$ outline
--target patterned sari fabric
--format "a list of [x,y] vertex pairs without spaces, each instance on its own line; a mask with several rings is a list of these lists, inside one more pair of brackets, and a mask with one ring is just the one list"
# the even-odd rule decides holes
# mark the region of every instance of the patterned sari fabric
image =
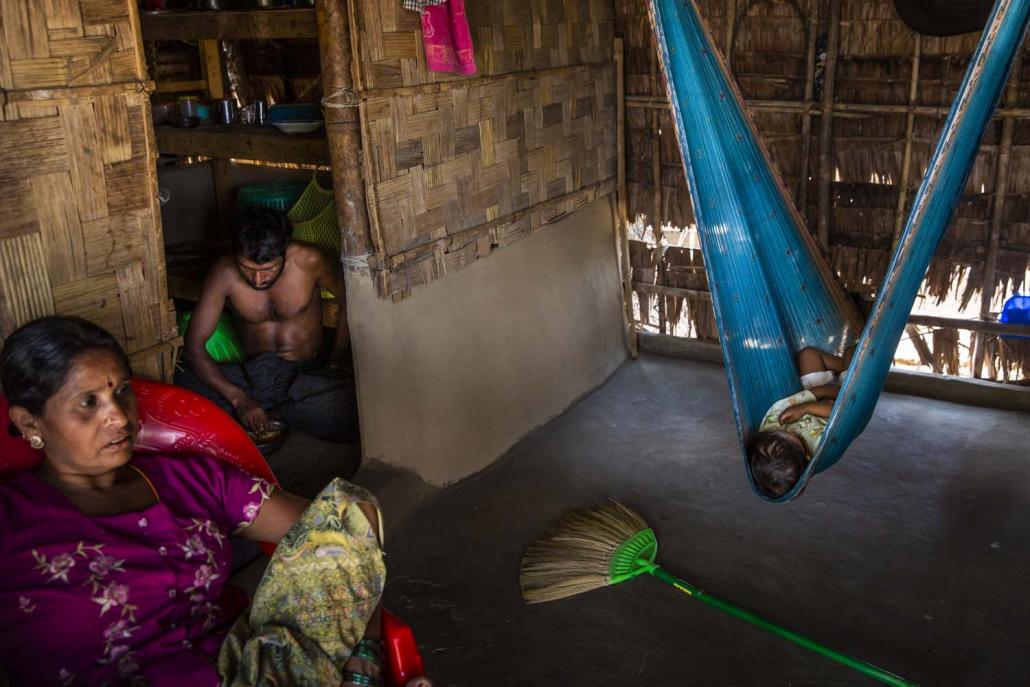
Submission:
[[379,603],[385,579],[385,566],[378,536],[356,503],[376,501],[367,491],[336,478],[316,498],[281,541],[256,592],[249,613],[238,619],[221,648],[218,665],[224,686],[262,685],[320,686],[341,684],[344,666]]
[[159,501],[142,511],[103,516],[84,515],[61,492],[30,471],[0,487],[0,556],[5,568],[0,580],[0,662],[10,673],[14,685],[166,686],[181,685],[216,687],[220,681],[213,664],[227,630],[218,602],[231,565],[230,535],[251,524],[274,487],[214,458],[137,457],[130,463],[149,480]]

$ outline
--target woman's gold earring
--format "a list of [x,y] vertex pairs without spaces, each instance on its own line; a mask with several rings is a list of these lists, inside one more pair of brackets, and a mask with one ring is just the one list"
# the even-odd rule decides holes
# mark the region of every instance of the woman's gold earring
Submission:
[[40,450],[44,448],[45,444],[44,440],[39,435],[34,435],[29,437],[28,441],[31,447],[36,450]]

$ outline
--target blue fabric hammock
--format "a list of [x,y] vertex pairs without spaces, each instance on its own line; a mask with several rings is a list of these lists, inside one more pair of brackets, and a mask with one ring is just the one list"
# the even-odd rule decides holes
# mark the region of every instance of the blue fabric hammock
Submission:
[[[801,390],[795,354],[807,345],[836,353],[858,338],[857,349],[817,451],[795,487],[774,502],[787,502],[798,496],[811,476],[835,464],[870,420],[922,279],[960,198],[981,141],[1027,27],[1030,0],[998,0],[954,102],[865,327],[776,174],[739,91],[704,24],[694,0],[651,0],[651,17],[668,87],[708,275],[739,437],[744,446],[774,402]],[[754,491],[766,498],[756,487],[745,455],[744,464]]]

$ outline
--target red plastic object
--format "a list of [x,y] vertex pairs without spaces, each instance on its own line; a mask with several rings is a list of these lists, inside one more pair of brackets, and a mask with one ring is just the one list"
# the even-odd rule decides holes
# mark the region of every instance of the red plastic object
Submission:
[[405,623],[384,608],[382,614],[382,626],[383,646],[389,687],[403,687],[412,679],[426,675],[421,655],[419,653],[411,628]]

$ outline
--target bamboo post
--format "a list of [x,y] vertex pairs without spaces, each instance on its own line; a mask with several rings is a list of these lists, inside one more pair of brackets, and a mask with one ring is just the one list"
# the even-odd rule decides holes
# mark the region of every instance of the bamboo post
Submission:
[[[980,319],[990,319],[996,279],[996,266],[1007,191],[1010,155],[1013,142],[1014,120],[1006,117],[1002,122],[1001,144],[998,157],[990,226],[981,295]],[[1018,100],[1023,58],[1019,57],[1012,68],[1005,96],[1005,105],[1012,107]],[[979,331],[974,338],[972,365],[973,377],[980,378],[986,351],[986,335]]]
[[[662,268],[664,262],[662,245],[663,240],[661,214],[662,210],[662,180],[660,130],[660,111],[656,110],[652,114],[652,168],[654,189],[651,221],[656,244],[657,256],[656,277],[659,284],[664,283],[664,272]],[[655,49],[651,54],[650,66],[651,90],[653,97],[662,97],[658,73],[657,56],[657,45]],[[666,305],[664,297],[658,297],[658,311],[659,329],[661,333],[666,333]]]
[[[810,164],[811,134],[812,117],[809,109],[802,114],[801,151],[801,162],[799,183],[797,198],[798,209],[803,217],[808,217],[807,209],[808,181]],[[808,40],[806,48],[806,76],[803,101],[810,104],[814,95],[815,59],[816,50],[818,39],[818,27],[820,2],[813,0],[811,14],[809,19]]]
[[736,26],[736,0],[726,0],[725,9],[725,22],[724,51],[727,67],[732,74],[732,50]]
[[615,233],[617,263],[619,268],[623,302],[624,333],[629,354],[635,360],[638,356],[638,346],[632,306],[632,270],[629,259],[626,175],[625,116],[625,84],[624,40],[619,37],[613,40],[613,53],[615,65],[617,107],[616,112],[617,174]]
[[[902,163],[901,176],[897,184],[898,188],[898,196],[892,245],[892,252],[900,237],[906,219],[905,210],[907,200],[908,184],[910,175],[915,113],[910,110],[906,116],[905,142]],[[908,100],[908,105],[913,108],[917,103],[921,52],[921,34],[916,33],[913,53]]]
[[831,204],[830,184],[834,177],[833,156],[830,148],[832,141],[835,78],[838,53],[841,16],[841,0],[829,0],[827,52],[822,97],[820,143],[820,175],[818,205],[818,238],[824,249],[829,250],[829,228],[832,209]]
[[353,89],[353,67],[350,25],[346,0],[317,0],[316,7],[325,112],[325,124],[332,167],[334,191],[339,218],[343,257],[355,257],[368,255],[370,248],[369,232],[361,163],[361,139],[357,97]]

